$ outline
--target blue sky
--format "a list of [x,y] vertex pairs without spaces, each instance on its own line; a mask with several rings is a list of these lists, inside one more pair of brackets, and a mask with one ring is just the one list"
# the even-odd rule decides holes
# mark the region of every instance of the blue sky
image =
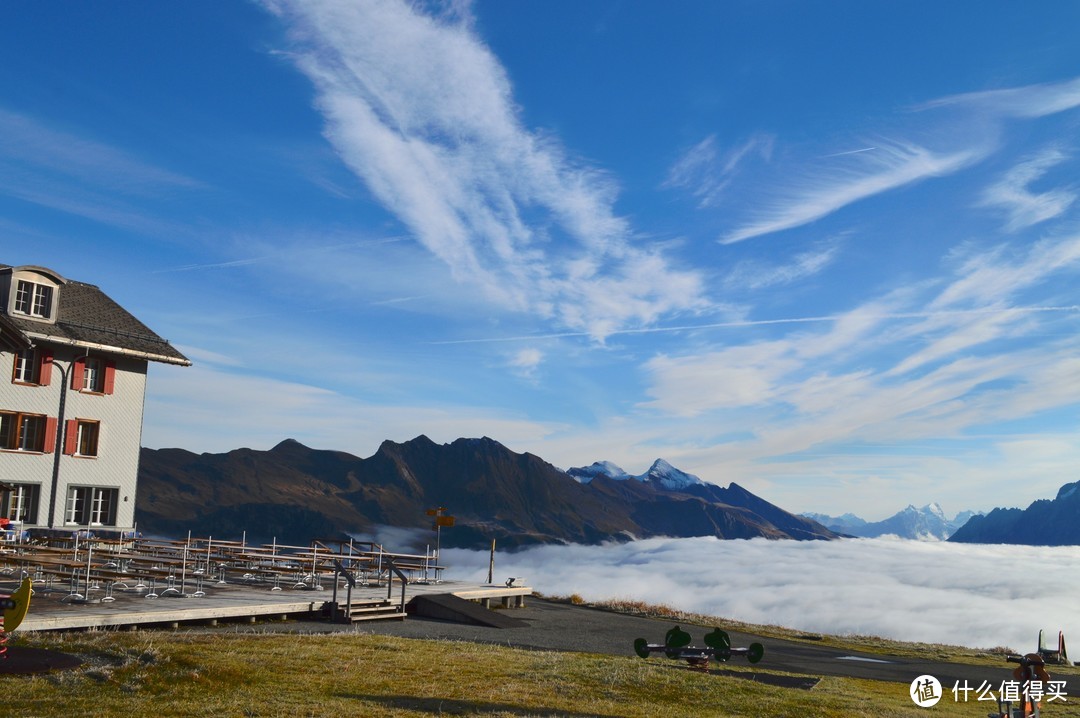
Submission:
[[639,474],[658,456],[715,484],[739,483],[787,509],[883,518],[910,503],[940,502],[947,512],[1025,505],[1080,477],[1080,213],[1077,152],[1080,123],[1080,5],[1073,2],[864,3],[558,1],[410,3],[277,0],[244,2],[58,4],[15,2],[0,6],[0,225],[4,264],[39,264],[99,286],[192,358],[192,368],[152,368],[143,444],[211,452],[272,446],[286,437],[367,457],[385,440],[488,436],[565,468],[607,459]]

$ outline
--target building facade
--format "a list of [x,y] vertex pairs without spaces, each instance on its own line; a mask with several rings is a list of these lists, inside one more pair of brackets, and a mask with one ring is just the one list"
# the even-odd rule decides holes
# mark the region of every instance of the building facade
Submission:
[[0,512],[18,528],[127,530],[133,528],[146,379],[149,361],[188,366],[191,361],[93,285],[72,281],[45,267],[0,265],[0,484],[7,485]]

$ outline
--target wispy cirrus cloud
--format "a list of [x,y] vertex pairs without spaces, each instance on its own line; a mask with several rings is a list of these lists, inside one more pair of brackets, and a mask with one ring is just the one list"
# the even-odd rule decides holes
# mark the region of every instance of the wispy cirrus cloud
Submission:
[[835,242],[826,242],[807,251],[797,253],[788,261],[782,264],[768,264],[760,260],[747,260],[735,266],[728,274],[724,281],[727,286],[733,289],[743,288],[757,290],[790,284],[816,275],[828,268],[835,260],[839,252],[839,244]]
[[[913,111],[948,110],[961,121],[947,131],[948,121],[931,122],[930,137],[953,136],[952,148],[942,150],[908,140],[881,142],[856,150],[832,153],[827,158],[849,157],[855,164],[843,171],[824,169],[801,173],[801,178],[789,182],[750,219],[719,238],[722,244],[730,244],[809,224],[858,201],[931,178],[951,175],[978,163],[999,150],[1000,135],[1006,122],[1041,118],[1080,107],[1080,77],[1068,81],[953,95],[914,106]],[[1012,231],[1060,214],[1074,201],[1071,189],[1032,194],[1026,187],[1066,157],[1049,151],[1020,165],[984,195],[984,203],[1007,208]]]
[[515,373],[523,378],[531,380],[535,378],[535,374],[542,363],[544,359],[544,353],[535,347],[530,347],[518,351],[509,358],[508,365]]
[[55,174],[87,187],[104,188],[128,195],[151,196],[172,188],[195,188],[203,186],[201,182],[186,176],[149,164],[125,151],[48,126],[28,116],[0,109],[0,161]]
[[852,203],[929,178],[950,174],[985,157],[985,149],[976,148],[940,153],[913,143],[878,143],[874,150],[850,155],[855,165],[845,172],[807,178],[787,188],[785,197],[758,211],[758,217],[721,237],[721,244],[731,244],[804,225],[824,217]]
[[931,302],[928,309],[935,310],[963,307],[994,305],[1038,285],[1059,272],[1074,271],[1080,262],[1080,234],[1073,232],[1058,237],[1045,239],[1016,249],[1004,244],[987,249],[974,245],[959,248],[954,254],[953,278]]
[[655,399],[644,406],[684,417],[693,417],[712,411],[768,404],[775,401],[788,376],[802,365],[789,341],[776,341],[726,348],[718,351],[675,357],[663,355],[652,358],[644,367],[653,380],[648,392]]
[[[708,417],[732,431],[753,426],[756,438],[718,449],[717,457],[767,457],[802,451],[821,443],[900,441],[954,437],[993,421],[1012,421],[1080,401],[1080,382],[1063,378],[1076,368],[1078,306],[1020,305],[1017,300],[1057,279],[1066,282],[1080,273],[1080,238],[1070,235],[1018,250],[971,248],[969,256],[956,258],[945,277],[918,290],[896,292],[779,338],[675,355],[661,354],[643,364],[649,400],[639,406],[662,415],[685,418]],[[1042,333],[1056,321],[1061,340],[1044,340],[1034,349],[1028,339]]]
[[662,186],[688,190],[698,201],[699,207],[704,208],[716,205],[724,191],[736,179],[742,164],[755,156],[767,162],[772,156],[775,138],[766,134],[757,134],[741,144],[724,151],[720,146],[716,134],[711,134],[685,152],[671,168]]
[[999,89],[957,94],[924,103],[919,109],[930,109],[949,106],[958,106],[974,108],[997,117],[1039,118],[1080,107],[1080,77],[1054,83],[1043,83],[1020,87]]
[[1056,188],[1042,192],[1032,191],[1031,186],[1053,168],[1068,159],[1068,155],[1059,149],[1051,148],[1021,162],[1005,174],[1002,179],[986,189],[982,196],[981,205],[997,208],[1006,214],[1007,220],[1005,227],[1007,231],[1012,232],[1058,217],[1067,211],[1076,202],[1077,196],[1075,189]]
[[155,166],[123,150],[52,127],[29,116],[0,108],[0,193],[34,204],[115,227],[146,233],[161,233],[167,229],[167,223],[157,218],[146,203],[168,198],[172,193],[205,188],[198,180]]
[[650,324],[663,315],[707,307],[703,280],[695,270],[677,268],[659,249],[635,246],[628,222],[613,210],[618,187],[606,173],[576,161],[549,136],[523,126],[505,69],[474,33],[466,10],[436,16],[423,13],[421,6],[390,0],[356,3],[333,0],[302,2],[282,0],[266,3],[290,28],[294,45],[291,58],[316,87],[316,105],[326,121],[324,133],[346,165],[365,183],[381,204],[407,226],[425,248],[447,265],[458,282],[473,284],[506,309],[536,314],[601,339],[622,326]]

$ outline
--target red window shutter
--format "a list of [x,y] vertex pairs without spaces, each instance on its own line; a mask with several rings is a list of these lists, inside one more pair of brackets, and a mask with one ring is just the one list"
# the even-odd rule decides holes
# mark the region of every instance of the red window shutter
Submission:
[[104,394],[111,395],[114,390],[116,368],[114,361],[107,361],[105,364],[105,368],[103,392]]
[[85,370],[85,357],[81,357],[73,363],[72,368],[71,386],[72,390],[79,391],[83,390]]
[[78,429],[76,420],[65,420],[64,454],[73,455],[77,452]]
[[51,382],[51,376],[53,364],[53,354],[51,350],[45,349],[40,349],[39,352],[40,365],[39,370],[39,384],[42,386],[48,386]]
[[43,446],[43,451],[46,453],[51,453],[55,450],[55,446],[57,429],[57,418],[47,417],[46,422]]

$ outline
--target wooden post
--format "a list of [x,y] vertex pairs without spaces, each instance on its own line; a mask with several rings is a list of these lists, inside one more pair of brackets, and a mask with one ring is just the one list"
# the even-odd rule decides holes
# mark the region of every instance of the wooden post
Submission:
[[487,583],[492,585],[493,581],[494,558],[495,554],[496,539],[492,538],[491,547],[489,563],[489,567]]

